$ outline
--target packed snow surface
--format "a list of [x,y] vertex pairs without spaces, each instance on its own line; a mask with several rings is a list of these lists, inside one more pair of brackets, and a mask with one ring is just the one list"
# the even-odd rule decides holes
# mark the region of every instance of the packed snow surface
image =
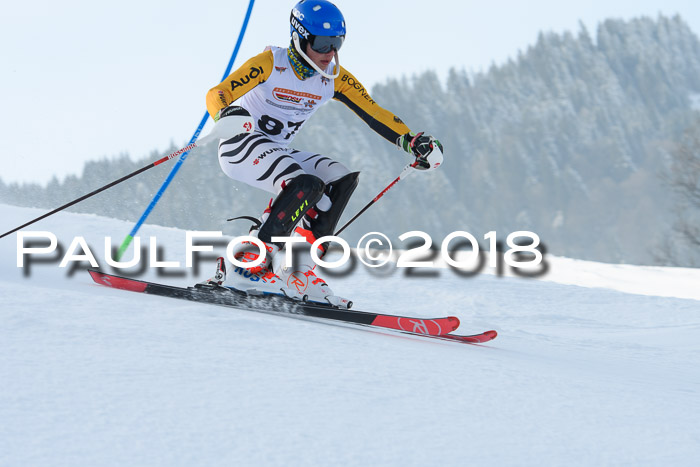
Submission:
[[[93,283],[82,265],[74,270],[59,267],[60,256],[48,254],[52,261],[17,268],[17,233],[0,240],[0,466],[363,465],[700,465],[700,270],[607,265],[546,256],[550,272],[537,279],[495,274],[488,269],[470,278],[439,266],[414,277],[395,267],[378,272],[361,266],[341,277],[326,277],[336,293],[352,298],[357,309],[421,317],[458,316],[463,335],[495,328],[500,337],[485,345],[467,345],[354,329],[110,289]],[[132,224],[91,215],[59,213],[25,230],[53,232],[65,251],[75,237],[82,236],[102,266],[106,236],[117,246]],[[163,276],[149,268],[141,278],[185,286],[211,275],[211,268],[185,269],[185,231],[145,225],[140,232],[146,246],[151,235],[163,249],[161,261],[181,261],[180,275]],[[3,232],[45,212],[0,205]]]

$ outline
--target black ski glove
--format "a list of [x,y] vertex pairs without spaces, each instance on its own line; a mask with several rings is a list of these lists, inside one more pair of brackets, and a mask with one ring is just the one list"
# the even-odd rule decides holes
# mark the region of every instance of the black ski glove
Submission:
[[431,170],[441,166],[443,159],[443,146],[438,140],[431,136],[426,135],[422,132],[415,134],[409,132],[401,136],[397,140],[397,146],[416,157],[416,163],[415,168],[421,170]]

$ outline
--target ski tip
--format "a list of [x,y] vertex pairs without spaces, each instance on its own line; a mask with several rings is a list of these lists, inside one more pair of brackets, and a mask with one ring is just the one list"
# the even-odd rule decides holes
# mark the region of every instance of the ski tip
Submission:
[[477,344],[481,343],[485,343],[495,339],[498,335],[495,330],[489,330],[491,331],[486,331],[480,334],[469,336],[457,336],[461,341]]
[[452,331],[456,330],[460,325],[460,321],[457,317],[451,316],[447,318],[452,326]]

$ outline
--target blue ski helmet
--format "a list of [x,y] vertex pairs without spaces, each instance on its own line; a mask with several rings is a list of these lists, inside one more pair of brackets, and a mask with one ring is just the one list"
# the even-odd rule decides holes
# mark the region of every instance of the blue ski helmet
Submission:
[[313,50],[319,53],[327,53],[333,50],[338,51],[342,45],[345,37],[346,31],[344,17],[338,8],[328,0],[301,0],[292,10],[290,17],[290,34],[297,33],[302,44],[308,42]]

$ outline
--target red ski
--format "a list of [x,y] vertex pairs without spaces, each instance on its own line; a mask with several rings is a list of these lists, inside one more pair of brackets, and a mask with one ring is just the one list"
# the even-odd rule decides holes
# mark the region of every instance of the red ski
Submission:
[[407,334],[464,343],[482,343],[494,339],[497,335],[496,331],[488,331],[484,333],[470,336],[454,335],[450,333],[458,328],[460,323],[458,318],[452,316],[427,319],[383,314],[336,308],[331,306],[294,300],[276,295],[260,296],[252,296],[226,287],[199,284],[193,287],[178,287],[133,279],[100,272],[96,270],[88,270],[95,282],[110,287],[125,290],[224,306],[253,311],[308,318],[328,320],[391,330]]

